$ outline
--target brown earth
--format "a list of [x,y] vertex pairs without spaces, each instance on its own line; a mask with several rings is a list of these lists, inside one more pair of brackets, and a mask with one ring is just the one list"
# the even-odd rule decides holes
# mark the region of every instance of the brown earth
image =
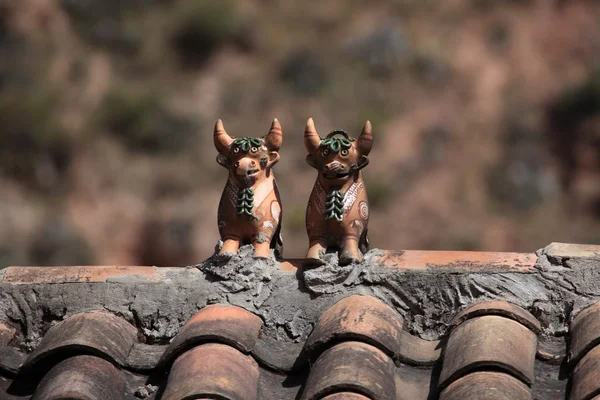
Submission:
[[600,2],[579,0],[343,1],[295,2],[291,1],[97,0],[0,0],[0,264],[122,264],[179,265],[198,263],[210,255],[217,240],[216,208],[227,174],[215,161],[216,151],[212,144],[212,123],[221,117],[230,135],[265,135],[274,116],[283,124],[284,142],[276,172],[284,207],[283,233],[286,257],[303,257],[307,244],[303,213],[316,174],[304,161],[302,133],[306,119],[313,116],[321,136],[336,128],[357,135],[366,118],[373,122],[375,141],[365,179],[372,205],[370,245],[387,249],[439,249],[505,251],[533,251],[553,241],[600,244]]

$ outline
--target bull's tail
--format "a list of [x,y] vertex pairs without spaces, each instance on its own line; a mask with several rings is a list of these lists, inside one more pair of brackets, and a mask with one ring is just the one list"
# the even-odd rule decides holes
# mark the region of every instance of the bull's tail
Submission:
[[283,213],[281,213],[280,216],[278,225],[271,240],[270,247],[272,249],[274,249],[275,257],[280,259],[283,255],[283,241],[281,233],[281,222],[283,218]]
[[369,250],[370,245],[368,237],[368,229],[365,229],[360,238],[359,243],[359,247],[360,251],[364,254]]

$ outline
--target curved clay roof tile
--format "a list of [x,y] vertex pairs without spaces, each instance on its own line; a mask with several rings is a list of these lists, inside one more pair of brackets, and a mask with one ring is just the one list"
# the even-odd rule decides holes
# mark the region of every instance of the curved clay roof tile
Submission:
[[161,400],[178,400],[192,398],[222,398],[236,400],[258,400],[259,367],[252,357],[243,354],[232,347],[221,344],[211,343],[198,346],[185,352],[175,360],[170,371],[166,388]]
[[474,399],[497,400],[532,400],[532,395],[529,387],[517,379],[507,374],[500,372],[474,372],[459,379],[454,382],[441,393],[439,400],[465,400]]
[[38,386],[31,400],[55,400],[70,399],[93,400],[124,400],[125,388],[125,380],[120,370],[108,361],[94,356],[82,355],[69,358],[55,365],[44,377]]
[[248,353],[254,348],[261,328],[263,324],[262,319],[240,307],[228,305],[221,305],[215,304],[203,308],[197,313],[182,327],[160,359],[158,368],[166,368],[178,356],[188,349],[201,343],[212,342],[224,343],[233,347],[244,353]]
[[472,371],[486,369],[501,370],[518,378],[526,384],[530,386],[534,378],[534,366],[537,343],[537,336],[529,329],[517,322],[507,318],[492,315],[479,317],[467,320],[452,331],[445,348],[443,365],[440,377],[440,387],[444,388],[454,381]]
[[569,334],[570,334],[569,361],[574,364],[580,360],[591,350],[600,343],[600,302],[580,312],[573,321],[570,327]]
[[354,295],[345,298],[337,302],[323,313],[306,343],[305,350],[313,359],[326,348],[329,342],[343,340],[359,340],[373,345],[391,356],[397,351],[398,345],[403,329],[403,321],[401,316],[392,308],[374,297]]
[[597,399],[600,395],[600,346],[596,346],[583,357],[577,364],[572,375],[572,386],[570,400],[582,400]]
[[454,318],[449,329],[453,329],[465,321],[483,315],[496,315],[515,320],[528,328],[537,334],[541,333],[541,324],[532,314],[522,308],[505,301],[487,301],[472,304],[457,314]]
[[345,342],[334,346],[326,351],[318,358],[309,375],[301,399],[305,400],[317,400],[329,394],[340,392],[352,392],[364,395],[373,400],[389,400],[396,399],[396,392],[394,370],[394,365],[391,359],[376,347],[360,342]]
[[107,312],[95,311],[71,316],[55,325],[47,331],[38,347],[29,355],[22,368],[26,371],[43,363],[50,362],[55,354],[60,358],[64,358],[64,354],[92,354],[109,360],[119,365],[125,365],[128,354],[137,338],[137,329],[121,318]]

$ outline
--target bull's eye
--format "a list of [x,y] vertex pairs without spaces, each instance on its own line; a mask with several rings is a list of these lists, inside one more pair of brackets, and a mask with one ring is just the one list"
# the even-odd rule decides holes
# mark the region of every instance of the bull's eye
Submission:
[[252,147],[251,150],[252,153],[256,153],[258,150],[258,148],[256,147]]
[[233,153],[236,154],[238,154],[240,150],[239,147],[237,147],[233,149]]
[[330,152],[329,149],[328,150],[327,148],[322,151],[323,156],[328,156]]
[[343,149],[342,151],[341,149],[341,155],[343,156],[347,156],[349,152],[348,151],[347,149]]

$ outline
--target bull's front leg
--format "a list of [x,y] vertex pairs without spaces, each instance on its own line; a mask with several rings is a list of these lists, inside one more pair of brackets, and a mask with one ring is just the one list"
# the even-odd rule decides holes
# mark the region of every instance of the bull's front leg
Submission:
[[357,263],[361,262],[362,258],[361,254],[359,250],[359,239],[358,235],[353,232],[344,234],[342,248],[340,252],[339,259],[339,265],[347,265],[353,263]]
[[252,239],[252,244],[254,248],[254,257],[259,258],[268,258],[270,255],[270,248],[271,240],[273,236],[273,228],[274,226],[273,221],[268,221],[263,223],[258,233]]
[[327,245],[325,239],[321,237],[312,237],[310,239],[309,248],[305,258],[305,265],[324,265],[325,263],[321,257],[326,253]]
[[229,259],[233,257],[237,252],[239,248],[240,244],[240,238],[238,237],[229,236],[223,238],[223,245],[219,252],[218,251],[218,256],[221,258]]
[[270,241],[264,242],[260,242],[256,241],[253,245],[254,249],[254,257],[259,258],[268,258],[270,254]]

